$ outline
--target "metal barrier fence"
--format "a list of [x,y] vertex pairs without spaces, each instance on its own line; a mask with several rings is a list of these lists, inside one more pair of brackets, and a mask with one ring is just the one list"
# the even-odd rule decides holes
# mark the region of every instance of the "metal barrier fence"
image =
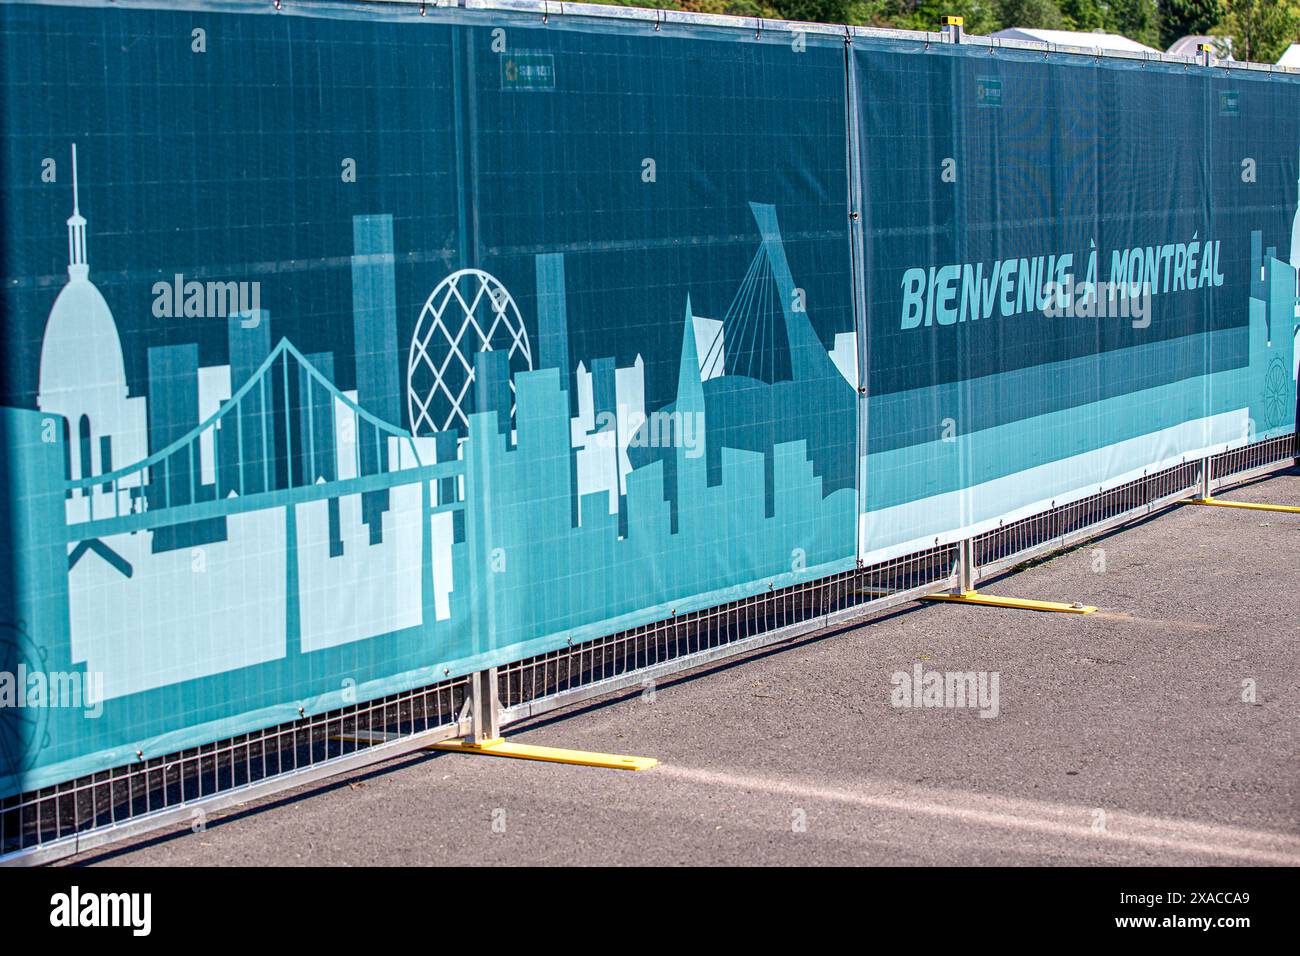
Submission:
[[499,667],[164,756],[0,800],[0,864],[44,863],[167,827],[203,828],[210,813],[397,757],[456,736],[494,737],[501,727],[584,701],[813,633],[829,631],[930,594],[968,585],[1044,555],[1066,549],[1172,506],[1196,492],[1214,491],[1292,465],[1300,454],[1295,434],[1254,443],[1204,460],[1187,461],[986,532],[964,542],[940,545],[886,561],[704,610],[693,611]]
[[378,762],[468,732],[466,706],[470,678],[465,676],[159,757],[0,800],[0,862],[41,863],[82,852],[149,831],[177,825],[204,826],[209,813]]

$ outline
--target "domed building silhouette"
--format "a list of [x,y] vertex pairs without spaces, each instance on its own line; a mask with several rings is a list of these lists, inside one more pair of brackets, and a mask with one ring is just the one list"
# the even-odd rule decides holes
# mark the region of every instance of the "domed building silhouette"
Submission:
[[[41,352],[37,406],[43,412],[61,419],[67,451],[67,474],[72,480],[110,473],[115,467],[134,463],[148,456],[145,398],[130,398],[120,338],[111,310],[97,287],[89,279],[85,220],[79,210],[76,146],[72,145],[73,213],[67,221],[69,250],[68,281],[58,295],[47,318]],[[111,499],[112,485],[97,485],[92,489],[75,489],[69,499],[69,519],[84,520],[91,503],[89,493]],[[131,483],[140,481],[138,473],[119,484],[119,511],[131,509]],[[95,514],[112,513],[114,502],[94,503]]]

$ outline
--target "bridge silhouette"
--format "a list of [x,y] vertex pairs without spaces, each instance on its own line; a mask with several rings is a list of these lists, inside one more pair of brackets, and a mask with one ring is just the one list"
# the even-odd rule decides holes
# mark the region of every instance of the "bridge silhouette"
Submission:
[[[65,528],[66,541],[79,541],[370,492],[381,492],[400,485],[463,476],[464,461],[432,462],[427,441],[423,452],[411,432],[378,418],[338,389],[286,338],[282,338],[257,369],[216,412],[183,435],[142,460],[103,474],[66,480],[67,497],[86,500],[85,516],[71,516]],[[202,483],[204,437],[210,437],[212,485]],[[464,509],[464,501],[458,493],[452,500],[430,506],[430,513]],[[383,453],[390,439],[399,442],[396,457]],[[352,461],[341,461],[340,445],[351,445]],[[362,455],[362,442],[372,443],[375,455]],[[336,424],[346,436],[342,443],[333,439]],[[330,416],[325,428],[318,427],[317,415]],[[335,421],[340,404],[350,416]],[[388,465],[367,469],[365,460]],[[331,440],[318,440],[322,432]]]

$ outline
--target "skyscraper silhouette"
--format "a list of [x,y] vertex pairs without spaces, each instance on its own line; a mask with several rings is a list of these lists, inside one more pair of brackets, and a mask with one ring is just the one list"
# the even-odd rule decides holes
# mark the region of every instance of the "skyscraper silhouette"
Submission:
[[[353,216],[354,251],[352,263],[354,347],[358,404],[385,422],[400,426],[401,398],[398,370],[393,238],[391,214]],[[381,473],[388,467],[386,442],[369,433],[358,435],[362,475]],[[382,541],[382,516],[388,507],[388,491],[365,492],[362,505],[362,519],[369,527],[371,544]]]

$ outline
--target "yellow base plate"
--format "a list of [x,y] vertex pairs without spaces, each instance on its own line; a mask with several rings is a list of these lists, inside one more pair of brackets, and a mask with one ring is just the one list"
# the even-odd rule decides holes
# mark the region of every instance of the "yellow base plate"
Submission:
[[444,751],[483,754],[493,756],[624,770],[644,770],[657,766],[658,760],[654,758],[641,757],[556,748],[509,742],[501,738],[481,743],[468,743],[461,738],[432,745],[432,749]]
[[[494,756],[625,770],[643,770],[656,766],[659,760],[651,758],[563,749],[508,742],[502,737],[479,743],[472,743],[462,738],[431,744],[426,749],[454,752],[484,754]],[[381,743],[394,738],[391,734],[363,731],[334,735],[333,740],[369,744]]]
[[924,600],[942,601],[1014,609],[1020,609],[1044,612],[1088,614],[1098,611],[1096,606],[1024,599],[984,594],[976,591],[967,591],[960,594],[937,594],[924,596]]
[[1185,504],[1222,507],[1264,511],[1300,514],[1300,507],[1295,506],[1278,505],[1233,501],[1211,498],[1206,499],[1198,498],[1186,500]]

